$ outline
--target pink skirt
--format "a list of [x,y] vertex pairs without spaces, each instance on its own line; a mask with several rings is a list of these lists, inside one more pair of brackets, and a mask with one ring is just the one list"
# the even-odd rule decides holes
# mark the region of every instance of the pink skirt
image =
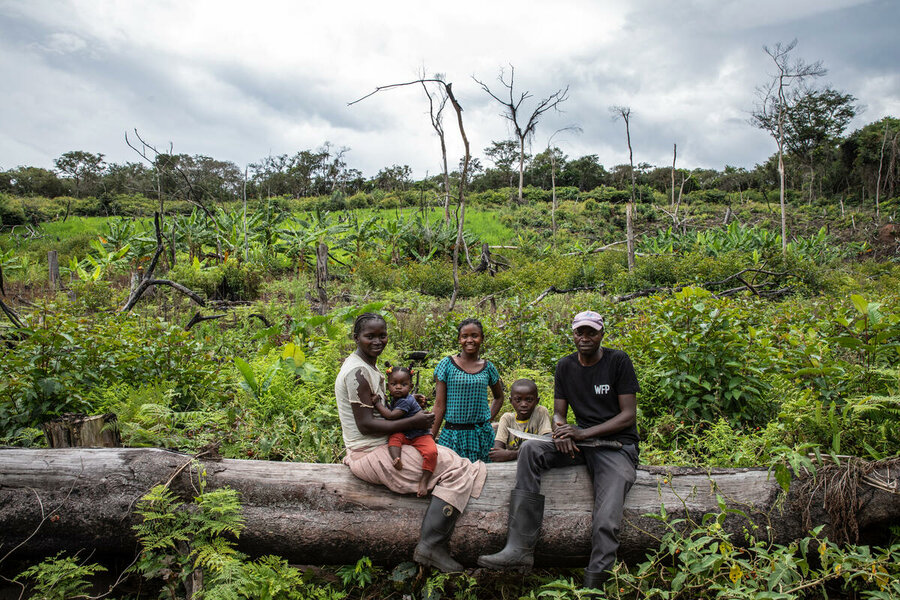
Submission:
[[[370,450],[349,450],[343,461],[350,469],[354,476],[370,483],[382,485],[397,493],[404,494],[416,493],[422,472],[422,455],[411,446],[403,446],[401,450],[403,468],[399,470],[395,469],[389,454],[388,445],[384,444]],[[437,466],[429,482],[429,489],[435,497],[439,498],[462,512],[465,508],[470,497],[479,497],[486,479],[486,465],[480,461],[474,463],[443,446],[438,446]]]

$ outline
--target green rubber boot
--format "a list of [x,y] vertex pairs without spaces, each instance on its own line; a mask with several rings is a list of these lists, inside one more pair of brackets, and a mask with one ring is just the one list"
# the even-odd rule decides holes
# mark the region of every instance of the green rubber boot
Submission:
[[543,518],[544,506],[544,496],[540,494],[513,489],[510,496],[508,535],[506,546],[498,553],[480,556],[477,561],[478,565],[487,568],[498,570],[510,570],[526,572],[533,567],[535,547],[539,537]]
[[413,559],[417,563],[433,567],[443,572],[458,572],[463,570],[463,565],[452,558],[449,551],[448,543],[458,517],[462,513],[451,505],[436,497],[432,496],[431,501],[426,511],[422,524],[420,540],[414,551]]

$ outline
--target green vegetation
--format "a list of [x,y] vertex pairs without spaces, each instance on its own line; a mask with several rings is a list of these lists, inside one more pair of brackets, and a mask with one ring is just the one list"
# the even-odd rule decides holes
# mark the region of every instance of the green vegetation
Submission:
[[[690,228],[671,224],[666,196],[650,187],[636,209],[638,262],[629,272],[623,246],[625,214],[616,187],[587,190],[560,188],[554,236],[546,189],[525,188],[526,205],[510,204],[511,189],[480,191],[469,198],[464,236],[473,270],[460,247],[459,300],[451,312],[455,219],[445,224],[436,197],[403,190],[250,200],[215,204],[210,212],[168,197],[162,226],[163,248],[154,277],[175,281],[198,293],[208,304],[203,309],[170,287],[159,286],[124,313],[131,275],[148,269],[158,243],[150,215],[159,204],[138,195],[118,199],[136,212],[84,218],[73,200],[69,219],[33,223],[33,215],[62,215],[67,200],[2,196],[6,211],[23,206],[24,222],[0,234],[4,303],[16,309],[21,327],[0,315],[0,444],[43,445],[39,424],[65,412],[116,413],[125,444],[195,451],[215,441],[226,458],[338,462],[344,450],[331,388],[341,359],[351,351],[350,324],[361,311],[378,310],[389,320],[391,341],[384,358],[396,363],[412,350],[429,351],[421,378],[422,392],[433,394],[429,369],[455,349],[455,322],[474,315],[486,324],[485,355],[497,365],[505,381],[527,376],[537,380],[542,403],[552,407],[552,369],[557,359],[572,351],[569,327],[572,314],[590,307],[607,315],[607,345],[625,349],[633,359],[642,387],[639,404],[643,464],[715,467],[769,466],[781,482],[811,454],[854,455],[871,461],[900,455],[900,267],[894,247],[875,237],[872,211],[856,207],[846,212],[823,198],[792,206],[792,236],[785,255],[776,231],[778,212],[757,191],[691,190],[681,210],[690,217]],[[193,572],[201,569],[207,597],[331,598],[385,596],[583,598],[567,573],[543,571],[516,583],[466,575],[424,574],[408,563],[387,571],[364,561],[335,570],[302,573],[276,556],[251,561],[235,551],[231,540],[240,533],[239,502],[232,496],[201,492],[193,505],[177,506],[164,489],[156,489],[138,505],[144,550],[134,573],[167,598],[184,597]],[[671,532],[640,566],[620,567],[606,595],[619,598],[789,597],[837,594],[880,599],[896,592],[898,548],[839,547],[814,532],[786,548],[771,543],[754,527],[740,545],[716,528],[718,514],[698,523],[671,523]],[[21,574],[35,597],[76,597],[97,573],[85,561],[59,555]],[[322,242],[328,246],[327,307],[320,304],[316,287],[316,249]],[[59,251],[63,290],[47,288],[47,251]],[[478,271],[484,242],[491,244],[491,262]],[[196,313],[223,316],[187,326]],[[882,215],[897,208],[897,198],[881,203]]]

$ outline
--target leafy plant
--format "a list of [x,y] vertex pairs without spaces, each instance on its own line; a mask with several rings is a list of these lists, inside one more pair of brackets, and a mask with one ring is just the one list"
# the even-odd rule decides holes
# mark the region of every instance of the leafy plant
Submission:
[[722,415],[734,421],[751,423],[763,421],[770,411],[766,401],[766,391],[770,388],[764,374],[772,363],[772,349],[763,332],[750,325],[744,315],[733,303],[717,300],[708,291],[688,287],[666,299],[662,299],[654,309],[650,331],[632,332],[641,339],[631,339],[629,345],[660,369],[658,381],[651,384],[659,387],[656,392],[665,400],[664,406],[644,406],[652,415],[667,410],[677,417],[712,421]]
[[871,391],[871,374],[878,365],[900,356],[900,314],[885,314],[882,310],[882,303],[869,302],[859,295],[855,294],[850,296],[857,315],[851,319],[841,316],[837,316],[837,322],[844,330],[843,335],[833,336],[832,341],[843,347],[857,352],[865,371],[865,391]]
[[371,560],[368,556],[363,556],[353,565],[346,565],[338,568],[336,573],[341,580],[345,588],[350,587],[366,588],[381,570],[380,568],[373,565]]
[[896,565],[900,555],[900,545],[873,550],[865,546],[838,546],[821,535],[821,526],[812,531],[810,535],[787,545],[776,544],[757,537],[758,528],[754,523],[744,529],[744,541],[739,545],[723,525],[727,514],[737,514],[746,519],[746,514],[727,507],[719,495],[720,512],[705,515],[700,523],[682,519],[671,519],[665,511],[650,516],[662,522],[667,530],[658,549],[648,553],[647,558],[632,571],[618,565],[606,587],[607,598],[703,599],[724,598],[786,600],[802,597],[830,595],[831,590],[850,590],[867,598],[891,598],[900,591],[900,568]]
[[99,572],[105,572],[107,568],[93,563],[85,564],[79,563],[76,556],[65,556],[62,552],[26,569],[16,576],[13,581],[29,580],[33,582],[32,594],[28,596],[34,600],[68,600],[79,597],[88,597],[91,586],[89,578]]

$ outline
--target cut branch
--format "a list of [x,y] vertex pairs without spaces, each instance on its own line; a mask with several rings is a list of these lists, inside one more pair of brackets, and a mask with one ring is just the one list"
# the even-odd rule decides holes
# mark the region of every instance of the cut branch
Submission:
[[200,312],[196,312],[190,320],[185,326],[185,331],[189,331],[193,326],[201,322],[208,320],[212,320],[222,318],[226,316],[225,314],[209,315],[203,316]]
[[20,318],[16,312],[10,307],[5,304],[1,298],[0,301],[0,309],[13,324],[17,328],[23,328],[23,324]]
[[534,305],[542,301],[547,296],[552,293],[557,294],[565,294],[580,291],[587,291],[602,290],[605,286],[605,284],[597,284],[599,285],[587,286],[582,286],[565,289],[561,289],[551,286],[545,290],[534,300],[528,305],[530,306]]
[[699,283],[681,284],[669,287],[653,287],[614,297],[614,302],[619,303],[660,293],[671,293],[680,291],[687,287],[715,288],[734,280],[742,282],[741,286],[713,293],[720,297],[732,295],[743,290],[748,290],[758,296],[765,297],[774,297],[787,294],[795,288],[791,286],[773,290],[763,290],[763,288],[776,286],[777,281],[771,281],[751,284],[742,276],[746,273],[754,273],[760,275],[765,275],[776,278],[798,277],[790,272],[774,272],[761,269],[746,268],[721,280]]

